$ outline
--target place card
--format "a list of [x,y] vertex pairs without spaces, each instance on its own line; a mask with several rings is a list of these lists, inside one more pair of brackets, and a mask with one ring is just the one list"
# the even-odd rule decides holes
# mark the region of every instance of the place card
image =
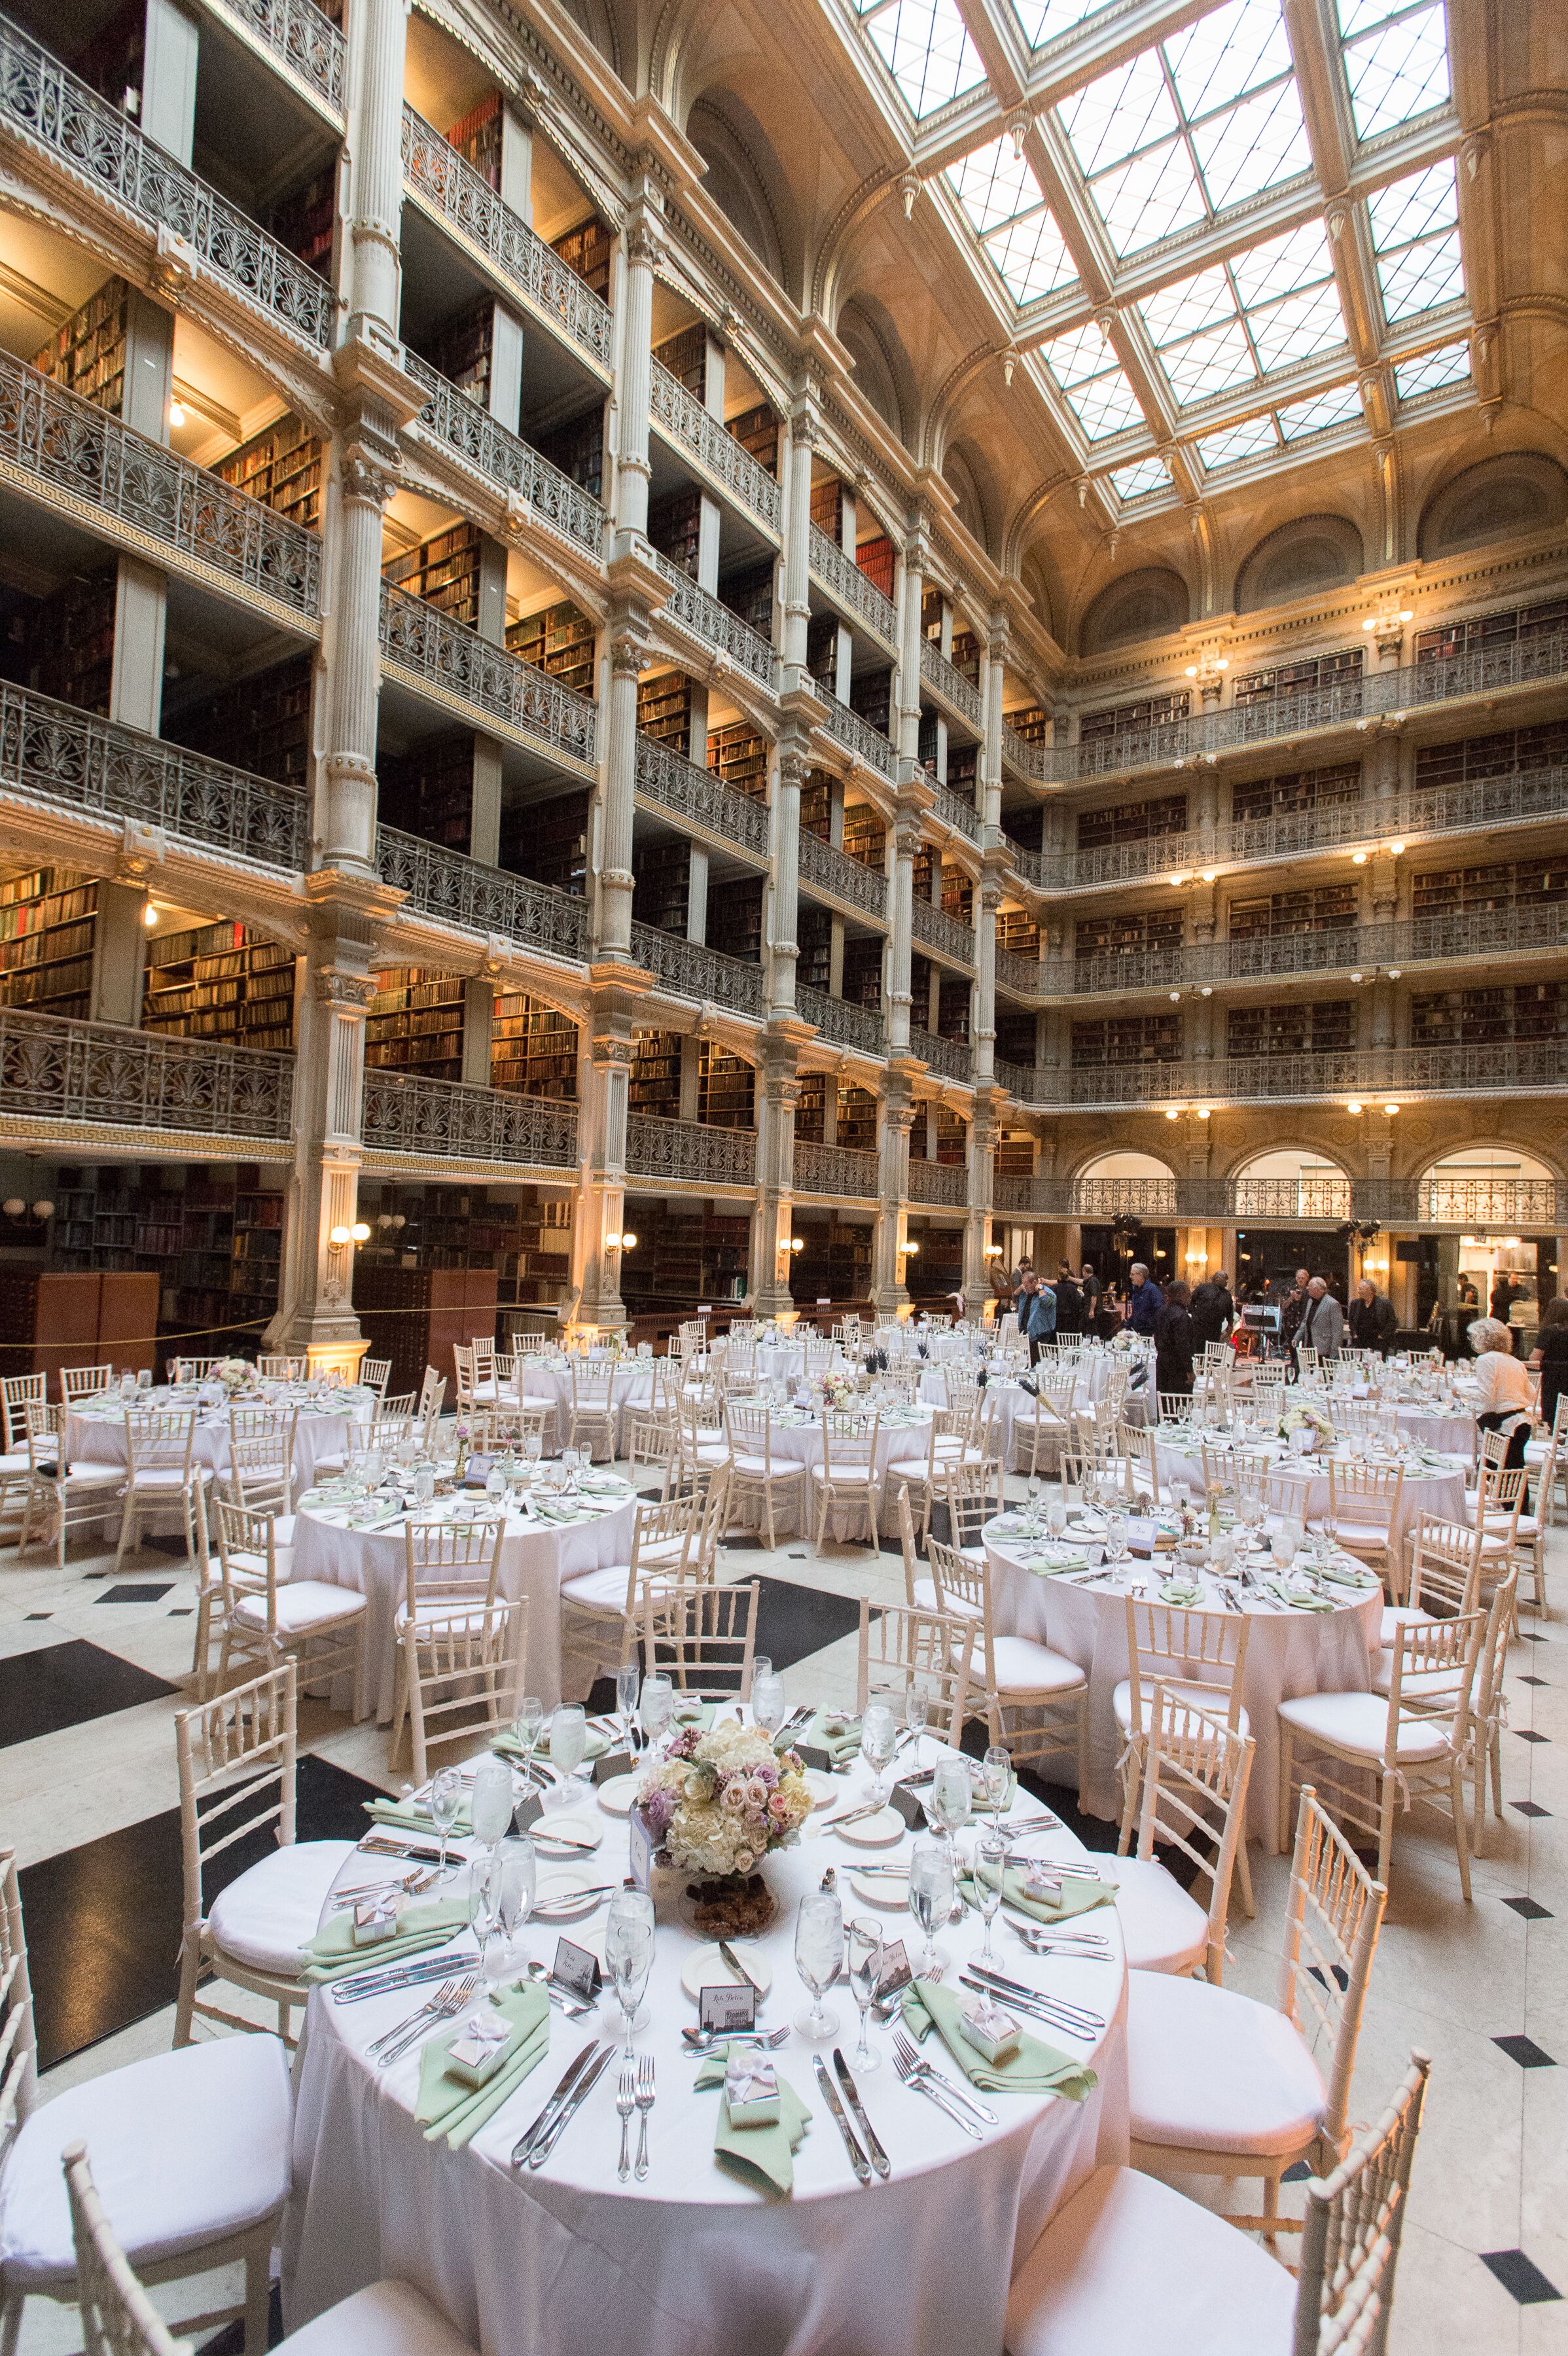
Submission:
[[544,1813],[542,1796],[536,1791],[519,1804],[514,1813],[514,1826],[519,1834],[531,1831],[540,1821]]
[[882,1965],[876,1984],[874,2001],[880,2005],[912,1983],[913,1976],[904,1942],[900,1940],[886,1944],[882,1950]]
[[623,1748],[605,1752],[592,1765],[592,1783],[596,1787],[615,1778],[634,1771],[638,1762],[630,1751]]
[[1151,1559],[1155,1550],[1155,1525],[1152,1517],[1129,1517],[1127,1525],[1129,1550],[1133,1557],[1144,1559]]
[[564,1938],[558,1941],[550,1977],[556,1985],[581,2002],[591,2004],[597,2000],[602,1984],[599,1963],[591,1952]]
[[832,1761],[831,1753],[823,1747],[816,1745],[796,1744],[794,1747],[803,1767],[826,1773],[832,1772]]
[[924,1825],[925,1817],[923,1804],[915,1793],[902,1783],[893,1787],[889,1804],[902,1817],[909,1830],[918,1830]]
[[656,1847],[651,1832],[640,1808],[634,1805],[628,1813],[629,1860],[629,1876],[635,1885],[645,1892],[650,1891]]
[[699,1993],[699,2026],[703,2033],[724,2034],[752,2030],[756,2024],[757,1991],[754,1987],[726,1984],[703,1987]]

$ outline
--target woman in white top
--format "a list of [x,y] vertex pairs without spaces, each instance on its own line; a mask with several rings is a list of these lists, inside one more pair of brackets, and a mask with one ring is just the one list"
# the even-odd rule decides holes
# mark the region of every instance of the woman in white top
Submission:
[[1513,1355],[1510,1330],[1498,1320],[1485,1316],[1469,1323],[1466,1335],[1475,1356],[1474,1373],[1481,1388],[1476,1419],[1480,1429],[1509,1433],[1510,1445],[1505,1461],[1509,1467],[1522,1464],[1533,1415],[1530,1382],[1524,1363]]

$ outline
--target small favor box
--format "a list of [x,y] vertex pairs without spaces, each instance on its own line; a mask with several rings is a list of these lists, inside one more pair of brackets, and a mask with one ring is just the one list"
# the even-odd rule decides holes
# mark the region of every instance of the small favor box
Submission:
[[471,2015],[461,2026],[448,2047],[446,2067],[453,2075],[476,2087],[484,2083],[501,2062],[509,2033],[506,2023],[492,2010],[479,2010]]
[[1018,2021],[986,1997],[981,1996],[960,2013],[959,2029],[965,2040],[992,2065],[1004,2061],[1018,2051],[1021,2033]]
[[354,1946],[368,1946],[392,1939],[397,1935],[400,1901],[403,1894],[399,1889],[393,1888],[359,1901],[355,1905],[352,1934]]
[[777,2071],[770,2060],[754,2051],[732,2051],[728,2059],[725,2083],[725,2095],[730,2124],[736,2129],[777,2124],[781,2115]]

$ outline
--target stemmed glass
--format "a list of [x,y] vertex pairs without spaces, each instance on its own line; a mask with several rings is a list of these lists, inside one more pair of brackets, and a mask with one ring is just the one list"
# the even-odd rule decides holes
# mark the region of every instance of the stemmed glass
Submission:
[[650,1748],[656,1751],[672,1719],[674,1705],[673,1687],[670,1676],[660,1674],[651,1674],[644,1677],[640,1695],[639,1713],[643,1732]]
[[910,1856],[908,1901],[911,1914],[925,1936],[925,1952],[918,1976],[929,1976],[939,1957],[933,1934],[950,1916],[954,1893],[952,1860],[948,1843],[928,1835],[914,1841]]
[[562,1452],[562,1462],[566,1476],[564,1494],[575,1494],[577,1485],[577,1475],[581,1461],[581,1451],[575,1448],[564,1448]]
[[972,1806],[972,1788],[968,1762],[966,1759],[948,1757],[939,1762],[924,1806],[932,1828],[945,1837],[950,1857],[954,1836],[969,1822]]
[[536,1752],[543,1723],[544,1710],[542,1699],[538,1696],[525,1695],[519,1705],[514,1717],[512,1730],[515,1740],[526,1751],[525,1772],[530,1784],[537,1781]]
[[585,1708],[580,1704],[560,1704],[551,1717],[549,1741],[551,1763],[559,1771],[561,1781],[558,1796],[565,1801],[580,1796],[573,1790],[576,1772],[585,1754],[587,1738]]
[[625,1736],[629,1743],[632,1733],[640,1686],[640,1669],[635,1658],[618,1666],[616,1680],[616,1710]]
[[444,1881],[447,1875],[447,1849],[449,1838],[461,1807],[463,1781],[456,1767],[448,1766],[438,1771],[430,1783],[427,1800],[432,1821],[440,1841],[439,1878]]
[[906,1723],[912,1740],[916,1765],[919,1764],[921,1741],[929,1725],[931,1698],[929,1691],[912,1683],[907,1687],[905,1696],[905,1712]]
[[532,1914],[536,1892],[537,1869],[534,1843],[526,1836],[505,1838],[498,1847],[489,1866],[486,1914],[499,1932],[499,1968],[491,1970],[488,1942],[484,1947],[482,1969],[493,1988],[504,1982],[518,1936]]
[[492,1752],[480,1761],[473,1779],[470,1809],[474,1837],[490,1850],[492,1865],[496,1847],[510,1829],[516,1804],[511,1771],[509,1763]]
[[974,1902],[985,1927],[982,1948],[971,1956],[971,1964],[990,1969],[993,1965],[993,1924],[1001,1902],[1008,1845],[1004,1835],[993,1828],[983,1833],[976,1842],[972,1871]]
[[631,2055],[633,2029],[654,1954],[654,1912],[652,1901],[645,1891],[625,1888],[613,1898],[607,1911],[605,1941],[606,1965],[621,2010],[625,2029],[625,2055]]
[[881,2067],[881,2055],[868,2045],[869,2013],[880,1982],[885,1953],[881,1924],[862,1916],[845,1925],[849,1952],[849,1977],[859,2013],[859,2038],[854,2055],[854,2069],[864,2073]]
[[525,1437],[523,1446],[524,1456],[529,1465],[536,1471],[542,1456],[542,1438],[539,1432],[530,1430]]
[[1027,1483],[1026,1494],[1026,1515],[1028,1527],[1031,1535],[1037,1537],[1040,1529],[1040,1507],[1041,1487],[1037,1478],[1031,1476]]
[[1013,1773],[1011,1754],[1005,1746],[998,1744],[988,1747],[983,1761],[986,1794],[993,1816],[999,1819],[1006,1802]]
[[1118,1569],[1127,1551],[1127,1522],[1125,1515],[1120,1512],[1112,1512],[1107,1515],[1105,1540],[1106,1560]]
[[823,2043],[838,2033],[839,2022],[837,2013],[822,2006],[822,1994],[836,1978],[843,1962],[844,1929],[841,1901],[832,1890],[816,1890],[802,1896],[799,1903],[795,1940],[795,1961],[800,1979],[812,1994],[812,2005],[794,2017],[794,2027],[810,2042]]
[[863,1714],[861,1733],[861,1755],[873,1772],[872,1796],[878,1807],[886,1805],[885,1772],[892,1762],[897,1740],[897,1722],[892,1708],[883,1702],[872,1702],[867,1705]]

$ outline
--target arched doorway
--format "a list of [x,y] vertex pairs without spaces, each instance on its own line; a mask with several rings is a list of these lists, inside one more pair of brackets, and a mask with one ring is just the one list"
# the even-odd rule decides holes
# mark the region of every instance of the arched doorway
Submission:
[[1430,1166],[1416,1183],[1416,1207],[1423,1306],[1429,1318],[1434,1307],[1454,1323],[1455,1342],[1468,1320],[1488,1309],[1517,1328],[1534,1329],[1542,1307],[1558,1290],[1559,1183],[1554,1173],[1540,1158],[1516,1147],[1482,1143],[1458,1149]]
[[1236,1281],[1239,1297],[1245,1301],[1278,1301],[1288,1289],[1300,1267],[1324,1277],[1342,1303],[1348,1297],[1350,1269],[1347,1240],[1339,1231],[1351,1215],[1350,1179],[1338,1165],[1311,1150],[1283,1146],[1251,1157],[1233,1174],[1232,1197],[1236,1225]]
[[1080,1259],[1091,1265],[1102,1282],[1125,1287],[1132,1264],[1142,1260],[1162,1282],[1176,1274],[1176,1180],[1168,1165],[1151,1154],[1121,1150],[1096,1157],[1077,1174],[1073,1189],[1073,1209],[1080,1223]]

